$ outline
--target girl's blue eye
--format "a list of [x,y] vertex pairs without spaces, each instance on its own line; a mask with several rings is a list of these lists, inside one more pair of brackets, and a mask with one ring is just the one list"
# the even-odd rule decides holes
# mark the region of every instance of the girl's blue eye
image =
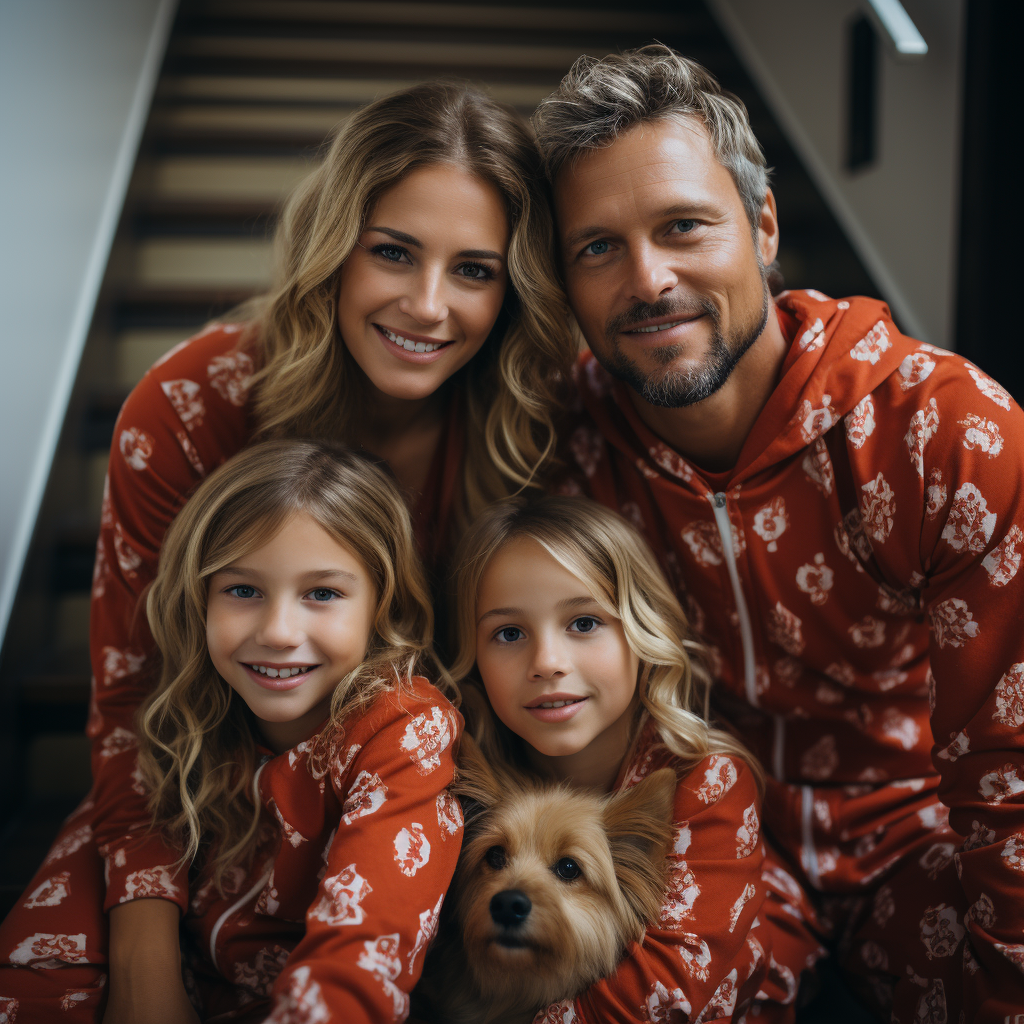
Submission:
[[599,240],[589,244],[584,250],[584,253],[597,256],[606,254],[609,249],[609,243],[604,240]]
[[597,626],[598,622],[595,618],[587,616],[583,616],[574,620],[572,624],[574,631],[582,633],[588,633],[594,630]]
[[329,588],[317,588],[312,591],[310,596],[312,597],[314,601],[325,602],[332,600],[337,596],[337,592]]
[[256,589],[249,585],[236,585],[228,588],[226,592],[236,597],[243,599],[250,599],[256,596]]
[[522,631],[517,627],[503,627],[497,634],[499,640],[508,643],[513,643],[522,638]]

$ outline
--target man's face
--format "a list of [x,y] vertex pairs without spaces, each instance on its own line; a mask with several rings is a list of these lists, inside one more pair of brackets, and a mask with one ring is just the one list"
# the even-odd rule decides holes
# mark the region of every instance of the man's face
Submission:
[[605,368],[653,405],[676,408],[698,403],[722,386],[738,360],[763,331],[772,307],[763,269],[774,258],[777,241],[773,199],[766,202],[756,241],[731,173],[717,161],[708,134],[698,121],[688,118],[639,125],[605,148],[589,151],[561,171],[555,183],[555,199],[568,297],[589,346]]

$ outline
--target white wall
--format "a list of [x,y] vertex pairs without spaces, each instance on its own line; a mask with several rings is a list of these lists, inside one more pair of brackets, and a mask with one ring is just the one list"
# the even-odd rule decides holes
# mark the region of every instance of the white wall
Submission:
[[[867,268],[890,303],[901,328],[919,338],[951,348],[953,344],[966,0],[902,0],[905,8],[928,44],[929,53],[919,61],[899,63],[882,42],[880,46],[878,159],[872,167],[852,174],[845,169],[848,62],[847,25],[867,7],[863,0],[708,0],[709,7],[730,39]],[[779,210],[784,235],[787,211]]]
[[4,633],[59,434],[168,37],[177,0],[0,0],[0,191],[4,208],[0,252],[0,619],[0,637]]

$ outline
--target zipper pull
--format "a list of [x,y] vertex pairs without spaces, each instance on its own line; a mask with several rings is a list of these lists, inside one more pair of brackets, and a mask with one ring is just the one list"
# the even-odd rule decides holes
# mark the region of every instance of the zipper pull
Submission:
[[713,495],[714,505],[718,508],[724,508],[727,503],[727,495],[723,492],[718,492]]

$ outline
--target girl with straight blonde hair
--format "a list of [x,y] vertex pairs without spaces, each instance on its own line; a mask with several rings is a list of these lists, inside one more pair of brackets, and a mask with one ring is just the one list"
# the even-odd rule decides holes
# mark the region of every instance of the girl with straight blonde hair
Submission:
[[131,878],[178,860],[182,850],[147,828],[151,813],[136,778],[135,713],[152,691],[157,670],[140,596],[155,576],[162,539],[173,517],[209,472],[244,448],[263,439],[327,438],[364,450],[387,464],[411,512],[414,534],[431,579],[441,576],[463,525],[487,502],[537,481],[554,446],[552,417],[576,349],[552,254],[553,232],[547,187],[532,136],[521,119],[477,90],[453,83],[427,83],[387,96],[354,113],[339,127],[317,166],[287,205],[277,227],[276,266],[268,291],[226,321],[212,324],[158,362],[129,395],[115,426],[95,567],[89,638],[96,695],[90,720],[93,786],[85,809],[58,834],[52,853],[74,845],[87,870],[104,878],[113,992],[144,995],[144,1008],[122,1004],[121,1019],[145,1019],[155,1001],[178,1007],[177,910],[172,899],[140,899]]
[[[387,474],[360,455],[326,442],[270,441],[246,449],[208,477],[172,523],[145,607],[161,659],[159,682],[139,713],[136,785],[149,801],[152,828],[180,853],[175,861],[133,873],[128,883],[134,897],[165,901],[178,913],[188,995],[179,974],[179,1019],[246,1015],[245,1019],[378,1021],[403,1019],[460,845],[462,823],[457,802],[449,794],[461,717],[441,691],[453,692],[449,677],[432,654],[433,612],[404,500]],[[107,980],[105,929],[96,925],[103,890],[81,872],[62,881],[66,898],[34,922],[44,931],[53,926],[83,948],[74,964],[38,975],[64,975],[48,1002],[33,964],[4,972],[5,993],[36,996],[29,1019],[57,1019],[59,996],[73,988],[77,1019],[98,1021],[125,1004],[116,975]],[[152,1008],[134,1020],[162,1019],[168,1008],[151,994]],[[115,866],[123,855],[116,846],[105,854]],[[39,932],[15,948],[30,952]]]
[[[732,1019],[733,1011],[756,1000],[768,1020],[787,1020],[788,987],[771,973],[763,920],[774,914],[762,877],[766,851],[759,834],[761,773],[738,739],[708,723],[704,713],[710,677],[683,611],[642,537],[621,516],[585,498],[551,497],[535,500],[519,497],[500,502],[478,517],[460,547],[456,580],[457,654],[452,672],[472,713],[468,724],[487,755],[529,774],[604,794],[630,787],[660,767],[672,767],[679,777],[674,803],[675,840],[668,857],[668,887],[658,920],[649,922],[642,945],[631,944],[615,972],[569,1000],[579,1020],[618,1019],[625,1007],[643,1007],[651,1020],[667,1019],[679,1010],[690,1019]],[[531,947],[531,911],[526,909],[517,923],[494,919],[494,942],[503,948]],[[559,877],[577,885],[582,867],[559,862]],[[488,851],[488,863],[504,867],[504,852]],[[561,1004],[551,1020],[569,1013]]]

